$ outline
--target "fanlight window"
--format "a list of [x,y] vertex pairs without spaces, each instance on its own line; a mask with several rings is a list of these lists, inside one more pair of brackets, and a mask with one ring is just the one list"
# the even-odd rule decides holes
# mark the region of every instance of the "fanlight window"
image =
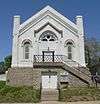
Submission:
[[48,30],[44,32],[43,31],[42,35],[41,35],[39,40],[44,41],[56,41],[57,40],[57,36],[51,31]]
[[30,47],[30,43],[29,42],[25,42],[24,45],[24,57],[25,59],[29,59]]

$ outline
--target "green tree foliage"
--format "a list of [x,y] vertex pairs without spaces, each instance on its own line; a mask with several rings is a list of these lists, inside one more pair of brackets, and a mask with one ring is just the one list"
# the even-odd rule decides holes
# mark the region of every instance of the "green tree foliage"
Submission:
[[11,63],[12,57],[10,54],[8,57],[7,55],[4,59],[4,65],[6,70],[9,70],[7,69],[11,67]]
[[100,60],[100,43],[98,42],[97,41],[95,38],[90,38],[92,39],[85,39],[85,54],[86,62],[88,65],[89,66],[97,64]]
[[2,62],[4,61],[0,62],[0,74],[3,74],[5,71],[4,62]]
[[12,57],[10,54],[8,57],[7,55],[4,59],[4,61],[1,61],[0,64],[0,74],[1,74],[5,73],[5,71],[9,70],[7,69],[11,67],[11,63]]
[[97,41],[95,38],[90,38],[92,39],[85,39],[85,57],[87,65],[87,67],[89,67],[92,74],[96,73],[96,71],[99,75],[100,73],[98,73],[98,68],[97,67],[93,68],[95,66],[99,63],[100,63],[100,43],[98,42]]

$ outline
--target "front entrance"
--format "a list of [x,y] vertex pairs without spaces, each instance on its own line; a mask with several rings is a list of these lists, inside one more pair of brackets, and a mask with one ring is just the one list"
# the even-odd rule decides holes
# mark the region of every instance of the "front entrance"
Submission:
[[42,89],[57,89],[57,75],[48,75],[44,74],[46,75],[42,75]]
[[41,61],[46,62],[54,62],[54,51],[42,51],[43,56],[42,54],[43,58],[42,57],[43,60]]

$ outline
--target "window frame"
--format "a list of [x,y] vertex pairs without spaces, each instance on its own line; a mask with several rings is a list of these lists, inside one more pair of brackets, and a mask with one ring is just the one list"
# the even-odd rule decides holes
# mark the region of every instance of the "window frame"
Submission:
[[[24,59],[28,60],[30,57],[30,43],[29,42],[25,42],[24,45],[24,49],[23,47],[24,51],[24,56],[23,54],[24,58]],[[26,49],[27,47],[27,51]]]
[[[73,59],[73,50],[75,46],[75,44],[73,40],[71,39],[69,39],[65,41],[65,45],[63,46],[67,47],[67,58],[71,60]],[[68,48],[71,47],[70,52]]]
[[39,40],[44,41],[44,40],[48,42],[49,41],[53,42],[54,41],[58,40],[58,38],[55,34],[55,33],[49,30],[48,30],[46,31],[45,31],[40,35]]
[[[72,60],[72,56],[73,54],[72,49],[72,45],[68,45],[67,48],[68,55],[68,59]],[[70,51],[69,49],[70,46]]]

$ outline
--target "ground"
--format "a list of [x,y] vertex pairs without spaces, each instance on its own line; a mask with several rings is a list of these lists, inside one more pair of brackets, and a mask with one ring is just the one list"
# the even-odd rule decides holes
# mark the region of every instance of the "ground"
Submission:
[[67,88],[60,90],[60,101],[74,102],[77,101],[95,101],[100,100],[100,89],[99,88],[89,87],[75,87],[77,88],[73,87],[69,87],[71,88]]
[[51,101],[44,101],[46,102],[36,103],[37,104],[100,104],[100,101],[93,101],[81,102],[83,101],[75,102],[63,102]]
[[[26,86],[20,87],[11,87],[6,85],[5,82],[6,81],[0,81],[0,103],[16,103],[14,102],[21,103],[31,103],[38,102],[35,104],[100,104],[100,89],[96,88],[87,88],[89,87],[85,88],[66,88],[60,91],[60,101],[58,102],[59,101],[47,102],[49,101],[44,102],[40,102],[40,91],[35,89],[32,87],[24,87]],[[86,102],[81,102],[84,101]],[[97,100],[99,101],[96,101]],[[41,103],[38,103],[39,102]]]

